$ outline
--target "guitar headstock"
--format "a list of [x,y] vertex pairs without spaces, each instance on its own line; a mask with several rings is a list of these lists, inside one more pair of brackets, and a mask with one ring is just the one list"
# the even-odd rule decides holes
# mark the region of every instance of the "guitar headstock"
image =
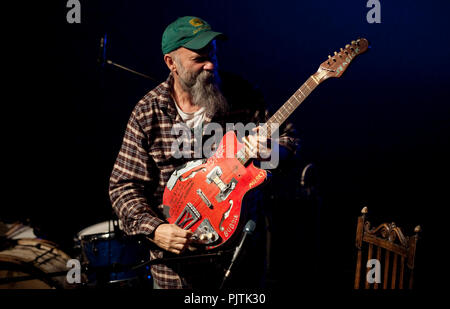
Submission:
[[369,42],[365,38],[361,38],[346,45],[345,48],[341,48],[339,52],[335,51],[333,56],[329,55],[327,60],[322,63],[319,68],[316,76],[319,81],[325,80],[331,77],[340,77],[344,73],[348,66],[351,61],[357,56],[362,53],[366,52],[369,47]]

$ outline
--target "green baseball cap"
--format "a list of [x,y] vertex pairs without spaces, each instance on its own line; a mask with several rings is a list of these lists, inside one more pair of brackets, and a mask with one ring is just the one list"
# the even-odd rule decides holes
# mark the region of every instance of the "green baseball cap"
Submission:
[[187,16],[179,18],[168,26],[165,30],[162,37],[162,51],[164,55],[180,47],[184,47],[189,49],[196,50],[202,49],[214,39],[219,38],[224,39],[225,35],[219,32],[215,32],[211,30],[211,26],[207,22],[200,18],[192,16]]

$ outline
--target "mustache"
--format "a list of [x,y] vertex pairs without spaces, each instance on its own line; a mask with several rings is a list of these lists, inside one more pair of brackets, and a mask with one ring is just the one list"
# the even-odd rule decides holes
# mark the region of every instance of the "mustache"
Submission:
[[192,82],[193,82],[192,86],[193,86],[197,83],[199,83],[203,85],[208,85],[217,83],[216,82],[216,76],[215,72],[209,71],[202,71],[195,75],[194,77],[193,75]]
[[187,90],[188,90],[196,85],[200,84],[206,86],[212,84],[216,84],[217,82],[217,74],[216,72],[208,71],[201,71],[199,72],[182,72],[185,74],[180,74],[180,79],[186,91]]

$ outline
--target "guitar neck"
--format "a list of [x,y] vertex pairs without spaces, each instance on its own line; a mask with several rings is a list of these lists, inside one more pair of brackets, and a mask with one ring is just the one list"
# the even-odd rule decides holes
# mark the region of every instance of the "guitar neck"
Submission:
[[[259,130],[259,134],[270,138],[272,132],[279,128],[295,110],[317,86],[319,83],[319,79],[315,76],[316,74],[309,77],[303,85],[287,100],[283,105]],[[247,143],[244,143],[244,147],[236,154],[236,158],[244,165],[251,159],[252,155],[248,148]]]
[[284,123],[287,119],[306,98],[317,86],[319,83],[314,75],[311,75],[306,81],[283,105],[267,122],[263,127],[264,130],[260,133],[270,137],[271,130],[269,129],[275,130]]

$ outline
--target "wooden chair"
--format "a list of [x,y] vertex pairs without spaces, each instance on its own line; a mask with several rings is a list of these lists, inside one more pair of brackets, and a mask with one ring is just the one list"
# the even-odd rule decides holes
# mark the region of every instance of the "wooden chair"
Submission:
[[[361,211],[362,215],[358,219],[356,235],[357,260],[354,285],[354,289],[359,289],[361,281],[363,281],[365,289],[373,288],[378,289],[381,283],[383,289],[387,289],[389,285],[391,289],[397,288],[404,289],[404,279],[409,277],[408,288],[412,290],[413,280],[414,262],[418,235],[421,230],[421,226],[416,226],[414,230],[415,234],[409,237],[404,236],[401,229],[394,222],[380,224],[377,228],[372,228],[366,217],[368,210],[366,206]],[[362,257],[367,255],[367,260]],[[363,259],[367,263],[362,263]],[[364,272],[363,276],[360,275]]]

